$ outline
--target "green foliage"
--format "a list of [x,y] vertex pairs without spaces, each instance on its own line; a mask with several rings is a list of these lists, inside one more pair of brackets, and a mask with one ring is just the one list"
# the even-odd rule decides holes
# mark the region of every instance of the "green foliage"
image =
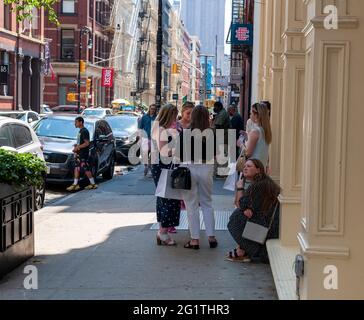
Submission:
[[17,153],[1,149],[0,150],[0,183],[4,183],[13,185],[24,186],[38,186],[42,185],[43,181],[43,177],[46,172],[46,167],[45,162],[38,158],[38,157],[28,153]]
[[59,24],[56,13],[53,6],[59,0],[4,0],[4,4],[14,5],[14,9],[17,14],[17,21],[23,21],[27,19],[32,19],[32,10],[34,7],[39,9],[44,7],[49,20],[57,25]]

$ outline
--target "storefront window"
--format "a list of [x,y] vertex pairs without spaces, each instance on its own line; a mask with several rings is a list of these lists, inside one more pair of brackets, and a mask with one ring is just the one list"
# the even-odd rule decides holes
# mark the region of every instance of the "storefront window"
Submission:
[[0,96],[8,96],[9,94],[9,72],[10,74],[9,65],[9,55],[8,53],[4,51],[0,51]]

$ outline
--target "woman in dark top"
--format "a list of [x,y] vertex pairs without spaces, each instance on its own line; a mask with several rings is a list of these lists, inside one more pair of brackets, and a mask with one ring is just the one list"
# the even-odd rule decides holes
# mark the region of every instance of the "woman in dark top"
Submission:
[[[268,259],[265,245],[243,238],[242,236],[247,220],[266,227],[269,227],[274,212],[276,210],[272,226],[269,231],[267,239],[278,238],[279,213],[276,211],[278,200],[277,198],[280,192],[280,188],[270,177],[265,174],[264,166],[261,161],[255,159],[251,159],[246,162],[244,169],[244,180],[240,180],[237,184],[237,189],[239,196],[239,208],[234,211],[230,218],[228,225],[228,229],[234,239],[239,244],[237,248],[229,252],[226,258],[227,260],[237,262],[248,262],[252,261],[261,262],[267,262]],[[251,185],[245,190],[244,185],[246,180],[252,181]]]
[[218,243],[215,237],[215,225],[214,210],[212,204],[213,175],[215,150],[215,137],[214,132],[210,127],[208,110],[204,105],[199,105],[193,109],[191,119],[190,129],[186,129],[180,134],[179,147],[182,164],[190,170],[191,176],[191,190],[188,196],[184,200],[186,205],[190,234],[190,240],[185,244],[184,248],[198,250],[200,247],[200,206],[202,213],[210,248],[216,248]]

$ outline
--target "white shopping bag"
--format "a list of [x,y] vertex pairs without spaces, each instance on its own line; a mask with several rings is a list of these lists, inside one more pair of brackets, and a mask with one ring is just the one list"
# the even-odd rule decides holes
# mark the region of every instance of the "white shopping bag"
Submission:
[[178,200],[184,200],[185,196],[186,190],[174,189],[172,188],[171,177],[173,170],[163,169],[162,168],[158,184],[156,189],[155,196],[161,197],[162,198]]
[[238,179],[238,174],[236,170],[236,163],[232,163],[229,165],[230,171],[229,169],[229,174],[225,181],[223,188],[223,189],[235,192],[237,179]]

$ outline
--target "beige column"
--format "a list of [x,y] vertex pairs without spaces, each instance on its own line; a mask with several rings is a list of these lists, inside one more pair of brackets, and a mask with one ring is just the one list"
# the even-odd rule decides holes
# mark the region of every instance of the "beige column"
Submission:
[[283,75],[284,79],[283,86],[281,151],[280,164],[282,169],[280,172],[280,183],[282,188],[282,192],[279,199],[281,204],[280,233],[280,242],[284,246],[298,245],[297,238],[299,227],[301,204],[302,170],[302,148],[304,95],[305,75],[305,41],[302,31],[305,25],[306,19],[304,4],[300,1],[285,0],[286,5],[285,12],[285,27],[283,35],[284,45],[284,52],[283,56],[284,64],[284,68]]
[[271,76],[272,56],[271,56],[273,41],[273,9],[274,1],[265,1],[264,12],[265,27],[264,30],[264,54],[263,77],[263,99],[271,101]]
[[[304,147],[302,199],[301,231],[298,236],[301,251],[305,259],[305,272],[301,286],[301,295],[303,299],[364,299],[364,274],[363,270],[364,260],[363,244],[364,240],[363,188],[364,176],[363,163],[364,159],[363,130],[364,109],[362,103],[364,76],[364,44],[363,39],[364,25],[358,23],[364,19],[364,1],[350,0],[333,1],[315,0],[304,0],[307,7],[307,24],[304,30],[306,39],[306,74],[303,143]],[[339,12],[339,27],[336,31],[324,29],[325,16],[324,11],[325,4],[337,4]]]
[[268,100],[271,102],[271,120],[273,139],[270,149],[269,160],[272,178],[279,184],[280,177],[280,165],[281,147],[280,143],[281,137],[281,117],[282,105],[283,83],[283,62],[282,58],[283,48],[283,42],[282,35],[284,31],[284,22],[285,0],[276,0],[271,2],[273,6],[272,9],[273,15],[272,19],[273,29],[271,30],[272,34],[272,47],[270,55],[271,68],[270,66],[271,94]]

